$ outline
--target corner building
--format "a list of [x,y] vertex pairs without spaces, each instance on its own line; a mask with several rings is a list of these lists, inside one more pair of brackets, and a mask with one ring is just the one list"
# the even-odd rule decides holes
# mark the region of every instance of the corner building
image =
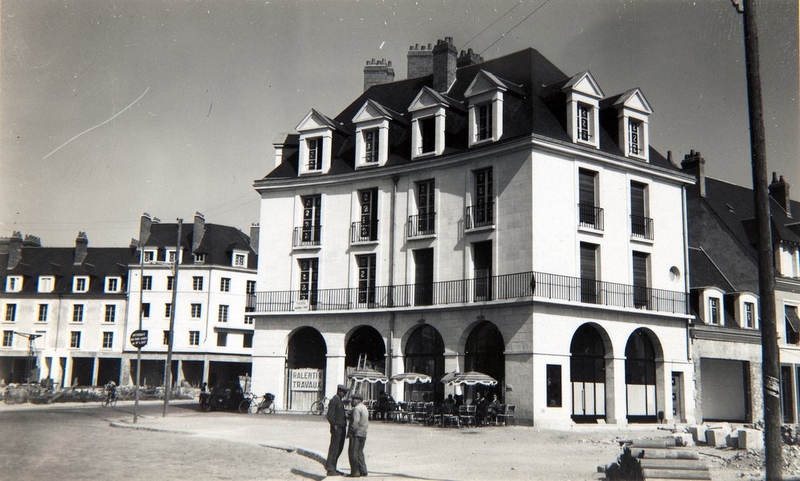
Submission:
[[[255,187],[262,199],[253,356],[253,390],[276,392],[279,409],[302,411],[323,394],[329,397],[359,363],[390,376],[410,371],[432,375],[432,384],[389,383],[386,387],[398,400],[439,402],[454,390],[468,401],[478,392],[498,395],[502,403],[515,405],[517,423],[558,426],[581,422],[692,422],[694,391],[688,339],[688,293],[685,188],[694,180],[649,146],[651,106],[639,88],[607,97],[590,72],[566,75],[532,48],[488,61],[470,52],[458,53],[449,37],[432,46],[411,46],[408,55],[408,79],[395,81],[391,61],[367,61],[364,93],[333,118],[313,109],[275,143],[275,166]],[[497,386],[451,387],[439,380],[449,372],[482,371],[498,380]],[[384,387],[370,386],[372,396]]]

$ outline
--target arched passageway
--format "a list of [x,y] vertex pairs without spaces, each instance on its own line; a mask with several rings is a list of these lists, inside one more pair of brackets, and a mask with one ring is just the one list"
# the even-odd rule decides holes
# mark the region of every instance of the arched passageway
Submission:
[[325,341],[319,331],[310,327],[303,327],[294,332],[289,338],[286,369],[287,389],[286,407],[291,410],[308,410],[312,403],[323,396],[327,349]]
[[592,325],[584,324],[574,334],[570,348],[570,376],[572,391],[572,418],[576,423],[594,422],[605,417],[606,409],[606,392],[605,347],[599,332]]
[[464,371],[476,371],[489,375],[498,381],[497,386],[480,386],[468,387],[465,394],[468,398],[472,398],[476,391],[480,391],[491,400],[491,394],[497,394],[500,402],[504,402],[505,360],[504,352],[505,346],[502,335],[496,325],[489,321],[481,321],[470,333],[465,344],[465,354]]
[[[378,330],[370,326],[360,326],[354,330],[347,341],[345,348],[345,365],[348,373],[358,367],[361,358],[367,368],[386,374],[385,368],[386,348],[384,340]],[[365,397],[365,399],[378,399],[380,391],[385,390],[386,386],[382,383],[372,384],[366,383],[360,391]]]
[[437,402],[441,402],[443,398],[444,386],[439,380],[444,374],[444,342],[439,332],[432,325],[425,324],[416,328],[409,337],[405,349],[405,372],[414,372],[428,374],[433,378],[433,383],[405,384],[406,393],[405,398],[409,401],[420,401],[427,400]]
[[632,333],[627,343],[625,353],[625,370],[627,410],[627,418],[629,422],[658,422],[658,407],[656,384],[656,356],[655,347],[652,340],[647,332],[640,328]]

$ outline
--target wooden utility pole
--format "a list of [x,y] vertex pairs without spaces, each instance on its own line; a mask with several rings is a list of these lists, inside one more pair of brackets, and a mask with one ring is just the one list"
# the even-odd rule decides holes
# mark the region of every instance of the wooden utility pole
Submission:
[[173,348],[174,332],[174,328],[177,305],[176,301],[178,288],[178,274],[181,256],[181,249],[182,225],[183,219],[177,219],[178,224],[177,229],[177,234],[176,249],[174,259],[172,302],[172,307],[170,311],[170,321],[168,335],[168,348],[165,373],[165,396],[162,417],[166,417],[168,410],[172,380],[171,371],[171,367]]
[[782,479],[782,463],[781,414],[779,370],[780,364],[777,336],[774,259],[771,232],[771,219],[769,201],[764,125],[760,75],[757,18],[759,0],[743,0],[743,13],[734,0],[737,10],[743,15],[751,148],[752,170],[755,211],[758,229],[759,301],[761,324],[763,396],[765,431],[765,479],[769,481]]

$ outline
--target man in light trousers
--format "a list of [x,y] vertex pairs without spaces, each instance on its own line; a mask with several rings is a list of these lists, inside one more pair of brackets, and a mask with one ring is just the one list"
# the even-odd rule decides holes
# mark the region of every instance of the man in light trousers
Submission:
[[351,398],[353,404],[352,415],[348,437],[350,438],[349,442],[348,453],[351,470],[350,477],[363,477],[368,475],[364,454],[364,447],[367,435],[369,420],[369,415],[366,407],[363,403],[363,396],[359,393],[354,393]]

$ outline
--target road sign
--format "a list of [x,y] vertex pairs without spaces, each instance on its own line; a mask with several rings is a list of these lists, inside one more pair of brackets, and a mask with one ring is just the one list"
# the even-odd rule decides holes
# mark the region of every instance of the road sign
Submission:
[[147,344],[148,336],[148,330],[137,330],[132,332],[130,337],[130,341],[133,346],[137,348],[142,348]]

